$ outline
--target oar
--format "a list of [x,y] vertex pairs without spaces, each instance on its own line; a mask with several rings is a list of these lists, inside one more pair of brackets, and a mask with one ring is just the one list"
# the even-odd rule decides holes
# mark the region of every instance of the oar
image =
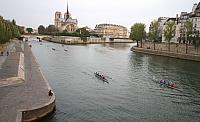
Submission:
[[108,78],[108,79],[112,79],[112,78],[108,76],[104,76]]

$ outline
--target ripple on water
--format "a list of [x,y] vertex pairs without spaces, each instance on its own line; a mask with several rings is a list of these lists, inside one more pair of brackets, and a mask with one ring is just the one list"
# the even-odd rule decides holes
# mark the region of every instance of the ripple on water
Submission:
[[[151,121],[179,121],[183,122],[192,121],[200,121],[199,113],[200,107],[200,86],[199,82],[200,64],[188,61],[150,55],[146,55],[129,51],[131,45],[90,45],[82,46],[84,45],[73,46],[56,44],[43,41],[43,45],[34,41],[32,49],[37,59],[40,64],[45,75],[55,92],[57,99],[57,111],[51,116],[44,120],[50,122],[74,122],[80,121],[87,122],[114,122]],[[160,86],[159,84],[154,81],[153,76],[158,80],[164,79],[177,83],[178,90]],[[107,76],[109,80],[109,84],[104,83],[95,77],[93,73],[99,70]],[[53,52],[52,47],[57,50]],[[68,49],[67,53],[64,49]]]

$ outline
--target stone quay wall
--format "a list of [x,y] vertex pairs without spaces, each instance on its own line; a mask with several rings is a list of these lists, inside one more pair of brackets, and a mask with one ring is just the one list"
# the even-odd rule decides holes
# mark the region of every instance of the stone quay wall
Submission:
[[[170,52],[177,53],[182,54],[186,54],[186,44],[170,43]],[[169,51],[169,44],[167,43],[155,43],[155,50],[160,51],[164,51],[169,52],[168,49]],[[200,47],[196,49],[195,49],[194,45],[188,44],[188,49],[187,54],[196,55],[200,55]],[[143,42],[142,44],[142,48],[147,49],[149,49],[154,50],[154,43],[150,42]],[[140,41],[139,43],[139,48],[140,46]]]
[[9,56],[6,56],[6,60],[4,61],[2,66],[0,70],[1,73],[0,78],[1,95],[5,97],[0,98],[0,109],[4,111],[0,113],[0,122],[28,122],[40,119],[55,110],[55,94],[49,95],[49,91],[52,90],[48,82],[43,75],[40,67],[36,60],[36,59],[27,43],[19,42],[21,41],[12,42],[9,47],[9,51],[12,46],[14,46],[10,52]]
[[109,43],[133,43],[133,41],[131,40],[125,39],[127,40],[123,39],[115,39],[112,41],[108,41],[104,39],[100,38],[90,37],[85,38],[84,40],[79,37],[75,37],[61,36],[53,36],[51,37],[44,37],[41,39],[48,41],[58,43],[66,44],[70,45],[81,44],[94,44]]
[[[51,113],[55,111],[56,109],[56,105],[55,101],[56,101],[55,95],[53,92],[52,96],[49,96],[49,101],[44,104],[39,105],[28,109],[24,109],[18,110],[17,116],[16,118],[16,122],[30,122],[39,120]],[[38,69],[43,78],[43,81],[40,81],[45,83],[48,90],[51,90],[51,88],[48,82],[43,74],[41,69],[39,65]],[[20,59],[19,66],[20,70],[21,70],[25,67],[20,65],[22,64],[20,63],[24,63],[24,54],[22,53],[20,54],[22,61]],[[33,57],[33,62],[34,64],[32,65],[38,64],[38,63],[34,55],[33,56],[32,51],[30,51],[31,53],[30,52],[29,56]],[[24,77],[24,74],[20,73],[19,72],[20,76],[19,74],[20,77]]]
[[200,61],[200,52],[198,52],[195,48],[190,45],[188,48],[188,54],[185,53],[186,50],[183,48],[185,48],[185,44],[179,44],[179,46],[176,45],[178,44],[171,44],[170,49],[170,51],[168,51],[169,46],[168,43],[164,43],[156,44],[156,46],[155,51],[153,45],[155,44],[148,42],[147,43],[143,43],[142,47],[141,49],[139,44],[139,47],[132,47],[131,49],[132,51],[142,53],[155,55],[162,56],[170,57],[174,58],[183,59],[187,60]]
[[83,40],[79,37],[74,37],[60,36],[53,36],[55,37],[44,38],[42,39],[49,41],[59,43],[71,45],[76,44],[86,44],[99,43],[103,43],[106,41],[101,39],[102,38],[85,38],[85,40]]
[[22,78],[20,79],[25,80],[24,66],[24,53],[20,53],[20,59],[19,57],[20,61],[19,59],[18,73],[18,78]]
[[55,96],[53,95],[50,101],[49,102],[49,103],[44,104],[46,105],[38,106],[37,108],[33,108],[29,110],[23,110],[21,111],[21,115],[22,117],[20,121],[22,120],[22,122],[30,122],[40,119],[45,116],[46,116],[50,113],[54,111],[55,111],[55,105],[56,107],[55,102]]

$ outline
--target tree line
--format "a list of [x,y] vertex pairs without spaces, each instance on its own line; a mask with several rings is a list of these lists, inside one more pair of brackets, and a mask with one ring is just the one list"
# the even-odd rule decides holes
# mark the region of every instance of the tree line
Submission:
[[74,32],[69,32],[66,30],[65,30],[61,32],[53,25],[49,25],[49,26],[45,28],[43,25],[40,25],[38,28],[38,33],[43,35],[47,35],[60,36],[68,36],[79,37],[83,37],[98,36],[93,33],[90,33],[87,29],[83,27],[84,28],[79,28]]
[[18,37],[20,37],[20,31],[22,34],[22,32],[21,28],[17,25],[16,26],[16,21],[13,19],[12,21],[6,20],[1,16],[0,17],[0,44],[3,44],[7,42],[11,39]]
[[[152,40],[154,44],[154,51],[155,49],[155,43],[158,42],[159,42],[159,26],[158,21],[153,21],[151,24],[151,31],[148,33],[146,33],[145,28],[146,27],[145,24],[141,23],[135,23],[131,28],[130,39],[131,39],[137,42],[137,47],[139,46],[139,42],[141,43],[140,45],[142,49],[142,39],[143,40]],[[192,22],[188,20],[185,24],[184,26],[184,30],[181,31],[184,31],[185,35],[184,37],[179,37],[177,41],[180,43],[181,38],[182,39],[186,45],[186,55],[188,51],[188,43],[190,44],[192,43],[195,47],[197,50],[199,46],[200,48],[200,32],[195,29]],[[175,35],[176,28],[175,24],[176,23],[172,21],[168,21],[164,29],[164,35],[165,39],[168,43],[169,45],[169,49],[168,49],[170,52],[170,46],[171,40]]]

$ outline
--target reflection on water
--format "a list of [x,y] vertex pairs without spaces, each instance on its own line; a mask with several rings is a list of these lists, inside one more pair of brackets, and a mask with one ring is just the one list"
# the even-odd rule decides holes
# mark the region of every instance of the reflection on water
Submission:
[[[111,44],[77,45],[63,45],[45,42],[41,45],[37,42],[32,42],[33,44],[32,50],[41,66],[46,77],[50,83],[56,94],[57,102],[57,111],[51,116],[42,121],[49,122],[64,122],[68,121],[73,122],[81,121],[86,122],[109,122],[107,121],[116,122],[151,121],[179,121],[183,122],[192,121],[200,121],[200,79],[200,68],[200,62],[195,62],[175,59],[171,58],[148,55],[130,52],[131,44]],[[176,83],[179,90],[171,89],[161,86],[153,81],[153,76],[158,80],[163,79],[172,81]],[[102,71],[109,79],[109,84],[104,83],[92,74],[96,71]],[[53,52],[52,47],[57,50]],[[66,48],[68,51],[64,51]]]
[[121,49],[125,49],[126,50],[130,48],[130,44],[124,43],[104,43],[106,44],[101,44],[104,46],[108,48],[112,48]]

